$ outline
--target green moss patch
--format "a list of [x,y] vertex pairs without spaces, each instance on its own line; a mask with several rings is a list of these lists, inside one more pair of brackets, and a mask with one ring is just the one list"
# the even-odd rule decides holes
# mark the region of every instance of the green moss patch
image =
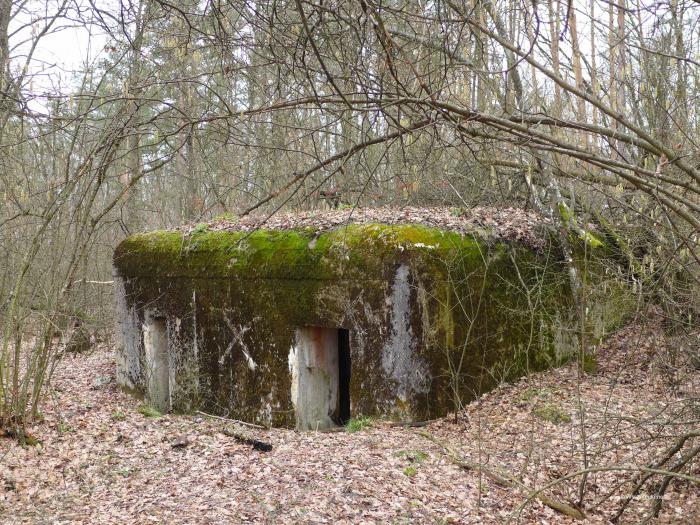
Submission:
[[571,416],[565,411],[557,405],[552,403],[546,403],[533,409],[533,413],[536,417],[555,424],[570,423],[571,421]]
[[359,417],[352,418],[345,424],[346,431],[351,433],[358,432],[364,429],[372,426],[372,421],[369,417],[363,416],[357,416]]
[[148,405],[144,404],[139,406],[138,411],[143,415],[148,418],[158,418],[162,416],[161,412],[154,408]]
[[410,450],[403,450],[396,453],[396,456],[402,459],[404,459],[412,463],[417,463],[419,464],[425,461],[429,457],[428,454],[422,451]]
[[405,252],[426,260],[441,260],[456,252],[479,258],[483,241],[474,237],[419,225],[362,224],[338,228],[318,235],[311,230],[259,230],[249,233],[237,231],[209,231],[205,228],[196,228],[188,235],[173,231],[155,231],[131,236],[120,244],[115,253],[115,267],[124,276],[216,277],[314,279],[339,279],[355,269],[370,277],[385,278],[385,259]]
[[417,471],[416,467],[412,466],[409,466],[404,469],[403,473],[408,477],[413,477],[417,475]]

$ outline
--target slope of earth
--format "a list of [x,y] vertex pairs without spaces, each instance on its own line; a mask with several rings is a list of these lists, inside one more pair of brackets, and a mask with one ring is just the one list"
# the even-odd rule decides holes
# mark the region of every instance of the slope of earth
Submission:
[[[89,355],[66,358],[60,363],[44,407],[44,421],[30,430],[41,442],[39,446],[23,448],[10,439],[0,439],[0,523],[502,523],[510,518],[519,523],[575,523],[536,499],[523,504],[534,489],[584,467],[583,429],[587,466],[644,465],[669,445],[669,434],[687,431],[684,421],[698,418],[687,413],[691,398],[699,398],[700,373],[688,368],[667,366],[672,355],[656,324],[630,325],[613,336],[601,350],[599,373],[579,378],[575,365],[529,376],[516,384],[501,387],[467,406],[460,414],[419,428],[393,427],[381,421],[355,432],[312,433],[242,427],[231,421],[191,415],[143,416],[136,401],[115,388],[113,349],[101,346]],[[585,483],[584,509],[591,523],[606,523],[631,489],[619,483],[633,474],[623,471],[591,473]],[[687,482],[672,482],[665,496],[659,523],[700,523],[700,489]],[[571,505],[579,499],[580,476],[546,491],[547,498]],[[654,495],[643,490],[632,502],[623,522],[634,522],[646,516]],[[456,465],[450,455],[488,466],[490,472],[507,473],[518,481],[504,486],[485,473]],[[235,431],[273,444],[272,452],[259,452],[230,436]]]

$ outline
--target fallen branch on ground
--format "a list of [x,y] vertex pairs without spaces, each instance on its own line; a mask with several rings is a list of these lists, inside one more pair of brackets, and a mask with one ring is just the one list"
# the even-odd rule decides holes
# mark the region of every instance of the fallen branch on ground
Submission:
[[418,421],[406,422],[393,422],[389,423],[389,427],[397,427],[412,428],[423,427],[428,425],[438,420],[434,419],[431,420]]
[[335,427],[331,427],[322,429],[314,430],[314,432],[323,433],[333,433],[344,432],[347,430],[345,426],[333,426]]
[[[508,473],[504,472],[497,472],[493,469],[484,465],[474,462],[460,455],[449,447],[427,432],[421,431],[416,431],[415,433],[429,440],[443,449],[448,458],[455,464],[466,470],[472,471],[478,471],[499,485],[508,488],[518,487],[519,488],[527,489],[524,484]],[[575,519],[582,520],[587,516],[580,510],[568,504],[557,501],[538,493],[537,499],[548,507],[560,513]]]
[[223,417],[210,414],[200,411],[196,411],[196,415],[197,414],[210,418],[216,419],[224,421],[238,424],[254,428],[268,430],[268,428],[263,426],[247,422],[240,420]]
[[251,445],[253,449],[259,451],[263,452],[267,452],[271,451],[273,447],[272,444],[249,437],[244,434],[228,429],[222,429],[221,432],[225,435],[234,439],[242,444]]
[[89,284],[110,285],[114,284],[114,280],[104,281],[88,280],[84,279],[75,280],[73,284],[82,284],[80,283]]
[[[678,453],[684,446],[687,441],[700,436],[700,429],[687,433],[679,437],[676,442],[664,453],[660,459],[647,465],[649,469],[660,469]],[[634,488],[622,503],[616,514],[611,520],[614,524],[618,521],[630,503],[638,495],[642,488],[655,473],[652,471],[640,471],[635,480],[635,484]],[[667,475],[657,495],[662,496],[673,476]],[[690,457],[686,459],[682,458],[680,463],[672,469],[679,468],[684,465],[698,453],[695,448]],[[663,498],[659,498],[655,502],[653,513],[655,517],[658,515]]]

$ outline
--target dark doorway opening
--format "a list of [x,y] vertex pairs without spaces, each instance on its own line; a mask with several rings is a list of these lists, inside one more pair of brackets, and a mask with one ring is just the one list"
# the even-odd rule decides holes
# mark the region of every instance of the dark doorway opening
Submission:
[[338,396],[338,424],[344,425],[351,419],[350,406],[350,390],[351,368],[350,341],[349,330],[340,328],[338,331],[338,363],[339,373]]

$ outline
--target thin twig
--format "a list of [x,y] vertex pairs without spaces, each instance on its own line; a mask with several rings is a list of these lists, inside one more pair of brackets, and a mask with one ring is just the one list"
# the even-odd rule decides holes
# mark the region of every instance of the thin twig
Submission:
[[196,411],[197,414],[211,418],[233,423],[235,423],[254,428],[268,430],[270,429],[267,427],[251,423],[240,420],[223,417],[210,414],[200,411]]
[[[423,431],[416,431],[415,433],[429,440],[442,448],[446,455],[452,462],[466,470],[479,472],[499,485],[508,488],[516,487],[520,488],[527,489],[525,485],[510,474],[503,471],[499,472],[482,464],[474,462],[462,456],[440,441],[435,436]],[[586,519],[586,515],[580,510],[568,504],[555,500],[549,498],[540,494],[536,494],[536,498],[548,507],[560,513],[575,519],[580,520]]]

